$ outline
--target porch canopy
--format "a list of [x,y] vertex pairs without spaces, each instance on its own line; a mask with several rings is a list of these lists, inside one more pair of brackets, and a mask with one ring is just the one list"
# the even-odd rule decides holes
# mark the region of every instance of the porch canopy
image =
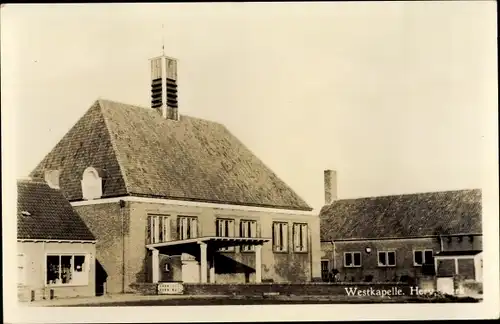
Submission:
[[203,237],[180,240],[168,241],[159,243],[149,244],[145,246],[151,250],[165,247],[186,245],[203,244],[208,244],[212,248],[221,248],[237,246],[244,245],[260,245],[271,240],[267,238],[257,238],[235,237],[230,237],[210,236],[208,237]]
[[159,254],[160,250],[167,252],[191,252],[199,246],[200,258],[200,283],[207,283],[207,272],[208,268],[207,255],[207,250],[211,251],[210,274],[210,282],[215,283],[215,275],[214,252],[222,248],[227,248],[237,246],[254,246],[255,256],[255,279],[256,283],[261,283],[262,253],[261,248],[264,243],[271,240],[267,238],[227,237],[213,236],[203,237],[178,240],[149,244],[145,246],[152,251],[153,255],[152,259],[153,263],[153,283],[158,282],[159,276]]

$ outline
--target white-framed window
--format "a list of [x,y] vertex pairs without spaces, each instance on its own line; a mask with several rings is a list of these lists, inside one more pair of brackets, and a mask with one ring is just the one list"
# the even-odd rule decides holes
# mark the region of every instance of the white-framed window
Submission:
[[88,285],[89,258],[88,255],[79,253],[71,254],[61,253],[63,254],[46,254],[46,285]]
[[272,239],[273,243],[273,251],[276,252],[287,252],[288,250],[288,223],[284,222],[274,222],[273,225],[273,235]]
[[26,272],[25,255],[21,253],[17,255],[18,273],[17,277],[17,281],[18,285],[25,285],[26,277]]
[[84,170],[81,182],[82,194],[83,199],[88,200],[98,199],[102,197],[102,179],[99,175],[98,171],[94,167],[89,167]]
[[344,267],[361,267],[362,262],[361,257],[361,252],[344,252]]
[[394,251],[378,251],[378,266],[381,267],[392,267],[396,266],[396,252]]
[[303,223],[294,223],[293,226],[293,238],[294,252],[306,252],[307,250],[308,237],[307,232],[307,224]]
[[168,215],[148,215],[147,238],[148,244],[151,244],[165,242],[170,240],[170,219]]
[[413,253],[413,258],[414,266],[421,266],[425,264],[432,264],[434,263],[434,259],[433,250],[429,249],[424,249],[426,250],[414,250]]
[[197,217],[187,216],[179,216],[177,219],[177,227],[178,239],[181,240],[187,239],[194,238],[198,237],[198,221]]
[[[258,236],[257,235],[257,222],[254,220],[241,220],[240,223],[240,237],[246,237],[250,238]],[[241,251],[245,252],[246,251],[254,251],[254,246],[252,245],[245,245],[241,246]]]
[[[234,232],[235,228],[234,221],[233,219],[224,219],[220,218],[216,220],[216,236],[225,237],[235,237]],[[219,249],[219,251],[234,251],[234,247],[224,247]]]

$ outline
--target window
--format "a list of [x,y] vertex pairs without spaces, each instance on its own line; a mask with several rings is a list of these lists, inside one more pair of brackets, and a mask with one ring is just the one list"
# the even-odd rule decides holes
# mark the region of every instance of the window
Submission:
[[[250,220],[241,220],[240,223],[240,237],[246,237],[250,238],[252,237],[256,237],[256,225],[257,225],[256,221]],[[253,251],[255,246],[251,245],[244,245],[242,246],[241,247],[241,251]]]
[[378,254],[378,266],[381,267],[391,267],[396,265],[396,252],[394,251],[379,251]]
[[147,236],[147,240],[148,244],[152,244],[156,243],[165,242],[170,240],[170,220],[168,216],[158,215],[148,215]]
[[306,252],[307,250],[307,237],[308,239],[307,230],[307,224],[300,224],[296,223],[294,224],[293,225],[293,236],[294,252]]
[[179,216],[177,220],[177,227],[178,239],[181,240],[187,239],[194,238],[198,237],[197,220],[197,218],[195,217]]
[[361,252],[344,252],[344,267],[361,267]]
[[288,250],[288,223],[282,222],[276,222],[274,223],[273,224],[273,235],[272,239],[273,243],[273,250],[276,252],[287,252]]
[[434,264],[434,261],[433,250],[414,250],[413,253],[414,266],[419,266],[431,264]]
[[[234,237],[234,220],[232,219],[217,219],[216,222],[216,236],[227,237]],[[234,247],[224,247],[219,249],[219,251],[234,251]]]
[[46,260],[46,285],[86,285],[88,282],[88,277],[87,256],[79,254],[80,255],[63,254],[59,255],[47,255]]
[[321,273],[322,281],[326,281],[325,282],[329,281],[329,261],[327,260],[322,260],[321,263]]
[[25,258],[24,254],[19,254],[17,255],[18,263],[18,274],[17,281],[18,285],[24,285],[26,276],[25,275]]
[[88,167],[83,173],[83,176],[81,182],[82,193],[83,199],[88,200],[96,199],[101,198],[102,194],[102,179],[96,169],[92,167]]

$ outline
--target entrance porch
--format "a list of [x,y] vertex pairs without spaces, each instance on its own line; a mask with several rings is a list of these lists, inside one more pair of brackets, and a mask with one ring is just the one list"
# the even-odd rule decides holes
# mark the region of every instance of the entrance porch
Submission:
[[[156,283],[163,281],[175,281],[197,283],[216,283],[216,259],[223,252],[227,252],[228,248],[235,248],[238,246],[250,246],[253,251],[250,252],[246,251],[245,254],[254,254],[255,258],[255,270],[254,283],[262,283],[262,245],[271,240],[264,238],[217,237],[201,237],[190,239],[164,242],[160,243],[150,244],[146,246],[152,253],[151,258],[151,282]],[[176,263],[177,271],[180,271],[181,275],[170,276],[169,279],[161,278],[161,271],[171,271],[168,269],[162,269],[170,267],[170,263],[166,263],[162,266],[159,264],[162,259],[161,255],[171,259],[176,257],[180,262]]]
[[436,287],[438,291],[449,294],[464,294],[464,284],[471,282],[482,283],[482,277],[483,268],[482,263],[482,251],[473,251],[444,251],[440,252],[435,255]]

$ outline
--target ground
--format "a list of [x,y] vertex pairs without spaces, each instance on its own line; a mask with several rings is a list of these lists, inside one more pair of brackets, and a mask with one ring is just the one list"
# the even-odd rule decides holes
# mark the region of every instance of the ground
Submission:
[[96,307],[103,306],[160,306],[193,305],[248,305],[257,304],[261,305],[278,304],[347,304],[390,303],[412,303],[447,302],[477,302],[481,300],[469,297],[451,297],[435,299],[430,298],[400,297],[396,298],[333,296],[235,296],[171,296],[165,295],[157,296],[143,296],[128,294],[102,297],[84,298],[78,298],[55,300],[48,300],[29,303],[24,304],[31,306],[54,306],[65,307],[69,306],[73,307],[84,306]]

